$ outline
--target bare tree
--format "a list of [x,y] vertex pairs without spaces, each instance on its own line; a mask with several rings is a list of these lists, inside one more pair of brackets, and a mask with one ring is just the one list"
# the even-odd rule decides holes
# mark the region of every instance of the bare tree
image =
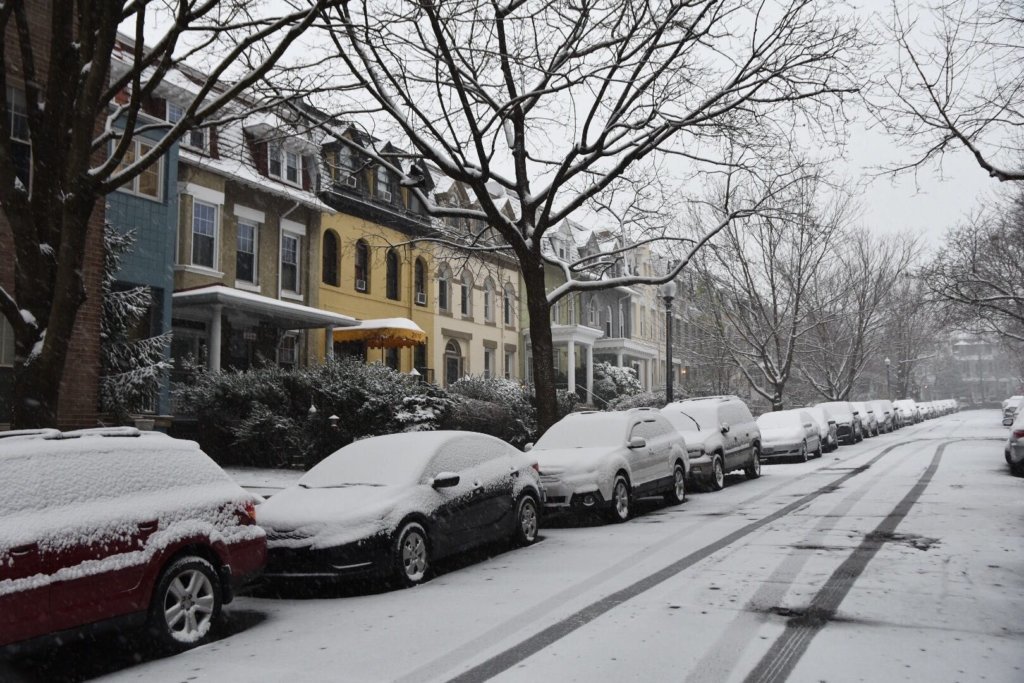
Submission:
[[[382,112],[397,136],[409,141],[414,151],[472,190],[480,208],[455,210],[430,205],[416,178],[393,166],[435,214],[479,219],[496,231],[518,261],[525,284],[541,432],[556,419],[550,312],[552,304],[573,292],[640,283],[656,284],[676,277],[702,243],[738,217],[752,214],[760,201],[732,205],[694,240],[683,243],[672,271],[646,277],[631,273],[597,279],[592,272],[596,257],[567,264],[543,249],[545,232],[569,217],[581,223],[613,189],[623,189],[641,170],[698,179],[709,171],[736,173],[787,148],[793,129],[834,132],[841,119],[841,95],[858,90],[853,71],[861,61],[859,27],[849,16],[840,16],[830,3],[813,0],[779,0],[752,6],[741,0],[702,0],[638,3],[632,0],[520,2],[351,0],[324,16],[323,24],[345,69],[316,64],[325,77],[344,71],[336,87],[355,96],[336,99],[350,115],[359,109],[376,116]],[[500,211],[488,188],[498,187],[514,199],[519,210],[513,218]],[[669,233],[629,235],[618,258],[633,245],[681,238]],[[561,269],[565,282],[548,292],[544,266]],[[667,162],[681,169],[670,173]]]
[[[86,292],[81,275],[90,219],[99,199],[143,173],[190,129],[214,123],[226,105],[269,72],[319,15],[338,2],[315,0],[276,15],[256,15],[253,4],[237,0],[174,0],[160,5],[162,12],[143,2],[73,2],[48,4],[50,16],[40,23],[32,21],[25,1],[0,3],[0,27],[6,40],[0,55],[0,91],[12,86],[24,96],[22,106],[0,97],[0,122],[15,114],[17,126],[5,125],[0,135],[0,207],[13,235],[15,272],[13,292],[0,288],[0,310],[14,329],[15,349],[13,424],[18,427],[53,426],[69,339],[80,307],[87,296],[99,296],[99,292]],[[145,116],[144,106],[183,61],[197,59],[207,55],[192,98],[177,122],[154,121]],[[144,155],[132,155],[132,136],[144,131],[159,138]],[[16,126],[18,137],[30,143],[30,160],[11,134]],[[119,39],[119,26],[130,32],[129,41]]]
[[932,297],[944,305],[946,313],[957,326],[981,334],[995,333],[1008,341],[1024,343],[1024,226],[1024,190],[1014,187],[1012,192],[1002,201],[987,207],[947,233],[944,246],[922,272],[921,276]]
[[1020,167],[1020,135],[1024,122],[1024,26],[1024,4],[1017,0],[943,0],[917,15],[899,0],[893,0],[889,29],[899,51],[898,69],[883,79],[885,101],[879,102],[879,120],[888,130],[916,149],[916,155],[893,170],[915,169],[942,156],[952,149],[965,148],[991,177],[1001,181],[1024,181],[1024,167]]
[[834,267],[819,270],[808,301],[810,330],[804,339],[799,364],[801,373],[817,392],[828,400],[849,400],[862,375],[885,343],[884,331],[894,315],[904,315],[907,308],[925,304],[920,296],[908,302],[899,298],[920,292],[905,285],[894,291],[909,271],[920,252],[919,240],[901,235],[878,237],[863,231],[851,231],[839,242]]
[[929,304],[927,291],[922,280],[905,276],[898,279],[892,289],[892,296],[883,330],[883,340],[879,347],[879,355],[889,358],[892,377],[892,389],[896,398],[918,395],[919,389],[918,370],[927,362],[935,356],[936,350],[948,337],[948,326],[936,307]]
[[795,371],[798,351],[803,337],[815,324],[809,305],[810,290],[820,268],[827,265],[837,239],[848,218],[849,200],[840,194],[828,195],[823,177],[815,176],[796,184],[787,195],[777,197],[761,216],[735,221],[726,228],[698,261],[698,269],[711,297],[711,309],[717,329],[716,343],[726,350],[733,362],[757,393],[769,401],[774,411],[784,409],[786,385]]

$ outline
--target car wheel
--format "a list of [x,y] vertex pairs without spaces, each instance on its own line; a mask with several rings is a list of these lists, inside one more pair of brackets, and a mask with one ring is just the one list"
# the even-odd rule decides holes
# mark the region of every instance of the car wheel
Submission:
[[222,592],[219,578],[212,564],[201,557],[187,556],[175,561],[165,569],[157,583],[149,613],[149,628],[162,648],[174,651],[179,651],[205,643],[210,639],[212,629],[220,617],[222,605]]
[[613,484],[611,500],[611,506],[609,509],[609,517],[611,521],[618,523],[628,520],[631,512],[631,505],[629,484],[625,476],[618,473]]
[[752,446],[752,458],[750,463],[744,470],[747,479],[755,479],[760,477],[761,473],[760,451],[757,445]]
[[429,549],[427,533],[423,526],[416,522],[407,522],[400,530],[396,537],[393,552],[393,569],[394,577],[401,586],[410,587],[421,583],[426,579],[429,568]]
[[515,545],[526,546],[533,544],[537,539],[539,527],[539,505],[532,494],[524,494],[519,499],[516,511],[516,526],[513,538]]
[[723,460],[721,454],[714,454],[712,461],[712,473],[708,483],[711,490],[718,491],[724,489],[724,484],[725,476]]
[[676,463],[673,469],[673,484],[671,489],[665,495],[665,499],[671,505],[676,505],[685,502],[686,487],[685,478],[685,472],[682,464]]

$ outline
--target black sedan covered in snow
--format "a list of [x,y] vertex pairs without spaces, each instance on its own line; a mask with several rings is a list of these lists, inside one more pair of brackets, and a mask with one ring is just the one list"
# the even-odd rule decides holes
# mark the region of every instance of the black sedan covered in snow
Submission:
[[433,561],[488,542],[506,538],[524,546],[537,539],[541,492],[535,461],[501,440],[475,432],[441,431],[385,435],[358,441],[335,452],[303,476],[296,485],[288,488],[260,505],[256,517],[268,533],[268,563],[264,574],[270,578],[340,579],[357,576],[389,579],[407,587],[427,579]]

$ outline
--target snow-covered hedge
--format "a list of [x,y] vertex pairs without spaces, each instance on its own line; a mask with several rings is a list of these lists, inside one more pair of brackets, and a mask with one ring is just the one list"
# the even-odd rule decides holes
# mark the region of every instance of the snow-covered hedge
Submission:
[[593,372],[593,392],[596,398],[595,403],[599,405],[608,404],[624,396],[633,396],[641,393],[643,389],[634,369],[614,366],[607,362],[601,362],[594,365]]

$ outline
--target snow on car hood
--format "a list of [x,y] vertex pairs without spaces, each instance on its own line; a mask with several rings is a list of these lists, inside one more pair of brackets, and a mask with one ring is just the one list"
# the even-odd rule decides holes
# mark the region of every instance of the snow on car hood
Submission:
[[616,452],[621,447],[603,447],[599,448],[571,448],[534,450],[529,453],[537,459],[542,475],[551,469],[560,472],[573,472],[588,471],[596,469],[603,463],[606,458]]
[[761,435],[762,445],[779,444],[792,444],[801,442],[804,437],[802,430],[782,428],[769,428],[767,429],[761,428]]

